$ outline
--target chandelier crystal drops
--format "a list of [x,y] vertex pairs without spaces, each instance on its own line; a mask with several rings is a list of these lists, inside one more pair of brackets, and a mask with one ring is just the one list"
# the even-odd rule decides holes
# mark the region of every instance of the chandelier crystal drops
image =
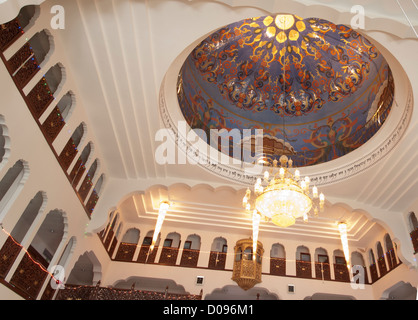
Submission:
[[294,224],[297,218],[303,217],[303,221],[307,222],[309,213],[312,211],[315,216],[319,211],[323,211],[325,199],[323,193],[318,195],[318,190],[315,185],[312,189],[312,195],[310,191],[310,181],[309,177],[301,178],[299,170],[292,168],[293,161],[283,154],[280,158],[280,166],[278,166],[278,161],[274,160],[272,165],[265,171],[263,179],[258,178],[254,186],[254,198],[250,189],[248,188],[243,199],[243,205],[248,212],[253,214],[260,214],[265,220],[270,221],[280,227],[288,227]]

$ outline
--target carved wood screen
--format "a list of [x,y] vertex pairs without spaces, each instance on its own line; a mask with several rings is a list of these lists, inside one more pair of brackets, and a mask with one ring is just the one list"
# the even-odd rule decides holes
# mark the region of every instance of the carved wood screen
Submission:
[[5,243],[0,251],[0,276],[1,278],[5,278],[20,252],[21,248],[18,244],[16,244],[10,236],[9,236]]
[[387,269],[385,258],[384,256],[380,257],[379,256],[377,263],[379,269],[380,275],[381,278],[383,276],[388,272]]
[[208,268],[213,269],[221,270],[225,269],[225,268],[227,253],[223,252],[212,251],[210,252]]
[[137,262],[142,263],[154,263],[158,249],[158,248],[156,245],[154,248],[150,253],[149,251],[150,245],[142,245],[140,249],[139,256],[138,254]]
[[89,198],[89,199],[86,204],[86,208],[90,216],[93,212],[98,200],[99,200],[99,196],[95,190],[93,190]]
[[36,263],[30,258],[28,254],[25,254],[10,281],[10,283],[18,288],[34,299],[39,295],[40,290],[46,279],[48,274]]
[[411,239],[413,246],[414,250],[414,254],[418,253],[418,229],[413,230],[410,234],[411,238]]
[[56,106],[49,115],[42,125],[43,132],[45,133],[45,136],[49,143],[53,143],[55,139],[61,131],[64,126],[65,126],[65,122],[58,107],[59,106]]
[[115,257],[115,260],[120,261],[132,261],[133,259],[134,254],[137,247],[137,245],[136,244],[128,243],[122,243],[124,242],[120,243],[118,250]]
[[70,138],[59,156],[58,160],[60,163],[64,171],[67,171],[68,169],[75,157],[78,152],[77,148],[72,138]]
[[350,278],[347,266],[344,264],[334,264],[334,268],[335,280],[340,281],[346,282],[350,282]]
[[330,268],[330,264],[328,263],[315,262],[315,277],[316,279],[331,280]]
[[286,274],[286,259],[284,258],[271,257],[270,260],[270,274],[274,275],[285,276]]
[[159,261],[160,264],[173,265],[175,265],[176,264],[179,248],[163,247]]
[[181,266],[196,267],[198,263],[198,261],[200,250],[187,249],[183,249],[183,251],[180,263]]
[[36,119],[40,117],[48,107],[54,99],[48,84],[44,76],[40,80],[29,93],[26,97],[27,102],[30,110]]
[[377,268],[376,264],[371,264],[369,270],[370,268],[371,282],[373,283],[378,280],[379,276],[378,278]]
[[302,278],[312,278],[312,265],[310,261],[309,262],[307,261],[296,260],[296,276]]
[[17,18],[7,23],[0,25],[0,51],[4,51],[13,43],[24,33]]

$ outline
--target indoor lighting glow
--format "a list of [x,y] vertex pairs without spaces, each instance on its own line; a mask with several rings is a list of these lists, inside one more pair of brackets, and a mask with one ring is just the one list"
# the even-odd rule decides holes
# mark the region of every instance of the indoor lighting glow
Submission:
[[292,160],[283,154],[280,158],[281,167],[277,167],[277,160],[273,160],[273,166],[264,173],[264,187],[261,178],[258,178],[254,186],[255,199],[251,202],[251,190],[248,188],[246,194],[243,199],[243,204],[247,211],[255,210],[266,219],[281,227],[287,227],[293,225],[298,217],[302,217],[306,223],[308,219],[308,214],[312,208],[315,215],[318,213],[318,207],[322,211],[324,206],[325,198],[322,192],[318,197],[318,190],[316,186],[313,187],[312,196],[310,196],[310,180],[308,176],[301,180],[299,170],[296,170],[294,176],[290,170],[292,167]]
[[152,251],[153,250],[159,234],[168,209],[169,209],[170,205],[168,201],[164,201],[160,203],[160,205],[159,212],[157,221],[153,236],[152,243],[150,247],[150,251]]
[[340,233],[341,240],[343,248],[343,250],[347,265],[349,268],[349,251],[347,233],[347,227],[346,223],[342,222],[338,224],[338,228]]
[[257,212],[255,209],[253,212],[253,260],[257,259],[256,258],[257,250],[257,246],[259,230],[259,226],[261,217]]

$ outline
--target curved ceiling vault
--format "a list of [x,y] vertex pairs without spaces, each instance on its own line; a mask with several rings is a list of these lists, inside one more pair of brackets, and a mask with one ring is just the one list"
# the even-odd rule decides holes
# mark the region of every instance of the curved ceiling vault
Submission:
[[[348,26],[335,24],[326,20],[315,18],[303,18],[288,14],[279,14],[246,19],[225,26],[212,33],[197,45],[188,56],[181,69],[177,86],[179,104],[184,117],[192,129],[202,129],[209,137],[211,129],[230,131],[248,129],[255,135],[255,129],[263,129],[264,152],[277,159],[284,153],[291,155],[296,166],[300,167],[318,164],[336,159],[356,149],[368,141],[382,126],[390,112],[394,97],[394,84],[391,70],[385,58],[369,40]],[[234,157],[233,141],[230,148],[219,150]]]

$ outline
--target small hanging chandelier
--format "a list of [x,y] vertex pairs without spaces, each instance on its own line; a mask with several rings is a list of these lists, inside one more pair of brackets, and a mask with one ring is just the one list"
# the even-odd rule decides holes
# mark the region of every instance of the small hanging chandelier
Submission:
[[250,189],[248,188],[243,199],[243,205],[249,213],[258,213],[267,220],[281,227],[288,227],[295,224],[297,218],[303,217],[303,221],[307,222],[308,218],[308,214],[312,211],[316,215],[324,209],[325,196],[321,193],[318,197],[318,190],[315,185],[312,189],[312,195],[310,192],[310,180],[308,176],[301,180],[298,168],[292,173],[293,169],[292,167],[293,161],[283,154],[280,158],[280,168],[278,165],[278,160],[274,160],[272,166],[264,172],[264,179],[258,178],[254,186],[255,197],[253,197]]

